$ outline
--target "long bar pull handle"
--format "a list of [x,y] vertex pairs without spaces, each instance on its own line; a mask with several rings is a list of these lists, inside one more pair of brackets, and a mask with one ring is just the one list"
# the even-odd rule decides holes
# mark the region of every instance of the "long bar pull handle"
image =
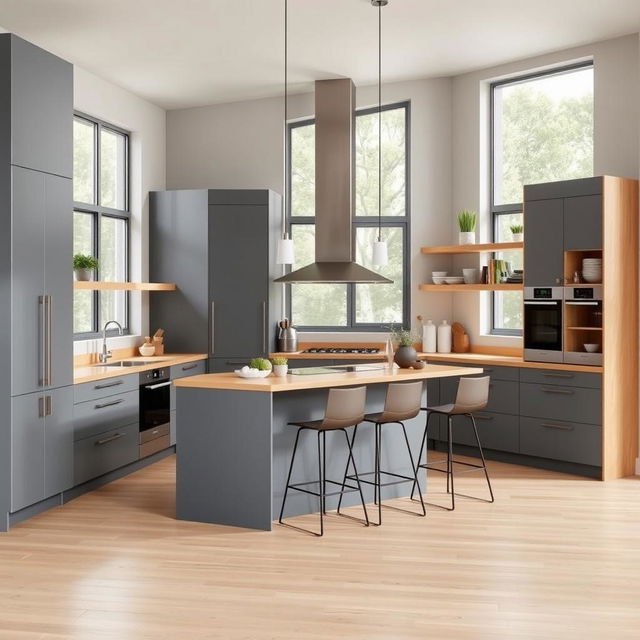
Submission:
[[46,386],[46,375],[47,371],[46,362],[46,304],[45,302],[46,296],[39,296],[38,298],[40,322],[40,373],[39,386]]
[[556,424],[557,423],[541,423],[543,427],[552,429],[570,431],[574,430],[574,427],[572,426]]
[[117,400],[116,400],[100,404],[97,404],[93,407],[96,409],[101,409],[117,405],[125,401],[123,399],[119,399]]
[[45,397],[39,397],[38,400],[38,415],[41,419],[42,418],[46,416]]
[[210,354],[211,356],[215,355],[215,303],[213,300],[211,303],[210,330]]
[[536,305],[545,306],[558,306],[560,305],[560,301],[548,301],[536,300],[533,300],[529,301],[524,301],[524,305],[527,306],[532,306]]
[[46,356],[47,368],[47,372],[46,385],[50,387],[53,383],[52,378],[52,296],[47,294],[46,298],[47,320],[46,324],[47,332],[46,338],[47,348]]
[[52,397],[48,394],[45,398],[45,416],[51,416],[53,412],[52,409]]
[[262,301],[262,335],[263,341],[262,348],[262,352],[266,355],[267,349],[267,321],[266,314],[266,301]]
[[124,437],[125,434],[119,433],[117,433],[110,437],[96,441],[95,444],[98,445],[103,445]]
[[494,419],[494,416],[479,414],[474,414],[474,418],[477,420],[482,420],[489,421]]
[[170,381],[166,381],[168,382],[165,382],[153,385],[143,387],[144,389],[149,390],[153,390],[167,386],[171,385],[173,383]]
[[565,301],[567,305],[572,306],[598,306],[600,303],[597,301]]
[[546,373],[542,374],[546,377],[557,378],[567,379],[571,379],[575,377],[574,374],[570,373]]
[[117,381],[109,383],[97,385],[94,386],[94,389],[97,390],[113,387],[118,386],[123,384],[123,380],[117,380]]
[[186,371],[191,370],[197,367],[199,365],[195,364],[190,364],[192,365],[188,365],[182,366],[182,371]]
[[557,388],[542,388],[542,392],[553,394],[572,395],[575,393],[574,390]]

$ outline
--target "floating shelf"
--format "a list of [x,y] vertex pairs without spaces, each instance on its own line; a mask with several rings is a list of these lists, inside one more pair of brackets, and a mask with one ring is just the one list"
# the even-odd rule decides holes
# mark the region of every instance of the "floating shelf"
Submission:
[[438,246],[426,247],[421,247],[421,253],[426,254],[464,254],[490,252],[521,250],[525,247],[523,242],[504,242],[502,243],[489,243],[481,244],[459,245]]
[[566,328],[568,329],[566,330],[582,331],[603,331],[602,327],[577,326],[570,326]]
[[427,292],[438,292],[442,293],[459,292],[486,291],[523,291],[523,284],[509,284],[465,284],[449,285],[445,284],[441,285],[429,284],[423,284],[419,285],[419,290]]
[[103,290],[146,291],[172,291],[176,290],[176,283],[148,283],[126,282],[110,282],[88,281],[74,281],[74,290]]

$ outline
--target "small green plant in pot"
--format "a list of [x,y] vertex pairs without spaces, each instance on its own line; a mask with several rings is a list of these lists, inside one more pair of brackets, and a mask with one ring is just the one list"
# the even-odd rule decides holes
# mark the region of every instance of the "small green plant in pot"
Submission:
[[395,363],[401,368],[421,368],[422,364],[418,359],[414,344],[418,339],[410,329],[400,328],[391,328],[392,342],[396,344],[396,348],[394,358]]
[[523,224],[514,224],[510,226],[510,230],[512,234],[513,240],[515,242],[523,242]]
[[271,359],[273,366],[273,372],[275,376],[279,377],[283,377],[287,375],[288,371],[288,359],[285,357],[275,357]]
[[475,231],[477,219],[477,214],[470,210],[463,209],[458,214],[458,223],[460,232],[459,235],[459,244],[475,244]]
[[73,257],[73,268],[75,277],[77,281],[89,281],[93,280],[94,273],[99,265],[98,261],[92,256],[83,254],[75,254]]

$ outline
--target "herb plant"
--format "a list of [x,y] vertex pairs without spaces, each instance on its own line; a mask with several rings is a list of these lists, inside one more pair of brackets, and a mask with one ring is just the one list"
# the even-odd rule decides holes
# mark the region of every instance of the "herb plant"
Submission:
[[458,220],[459,228],[461,232],[473,232],[476,226],[477,216],[475,212],[469,210],[463,209],[458,214]]

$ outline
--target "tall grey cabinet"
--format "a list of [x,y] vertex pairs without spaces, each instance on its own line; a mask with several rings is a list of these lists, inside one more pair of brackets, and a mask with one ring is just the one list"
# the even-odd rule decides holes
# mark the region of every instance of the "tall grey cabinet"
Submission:
[[244,190],[211,189],[207,190],[181,190],[153,192],[150,197],[150,276],[153,281],[168,281],[177,283],[177,291],[170,296],[158,296],[152,299],[150,312],[151,326],[165,328],[165,343],[169,351],[208,354],[210,371],[222,371],[234,368],[255,356],[265,356],[274,349],[277,322],[282,312],[282,287],[272,282],[277,275],[275,261],[275,245],[280,232],[281,214],[281,197],[274,192],[266,189]]
[[0,376],[0,530],[7,529],[11,514],[42,501],[72,486],[73,422],[72,271],[70,265],[72,253],[72,178],[73,70],[70,64],[11,34],[0,34],[0,217],[3,233],[0,237],[0,295],[4,302],[0,307],[0,361],[4,364]]

